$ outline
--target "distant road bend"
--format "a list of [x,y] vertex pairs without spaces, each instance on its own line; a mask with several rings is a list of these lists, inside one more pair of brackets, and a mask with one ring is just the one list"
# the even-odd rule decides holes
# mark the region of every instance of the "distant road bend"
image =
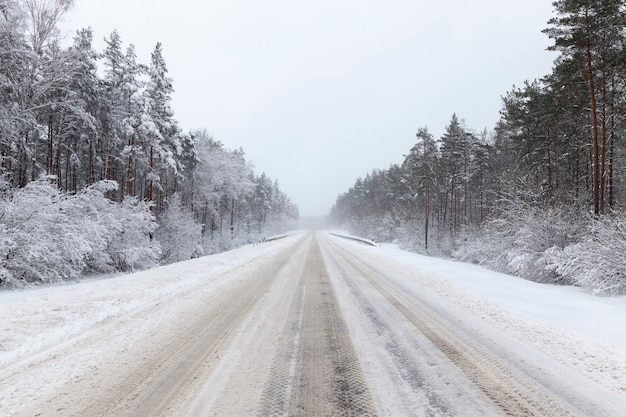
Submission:
[[[582,386],[558,364],[505,335],[499,337],[488,325],[426,291],[416,290],[401,267],[383,263],[360,248],[360,244],[323,233],[311,231],[266,244],[278,247],[267,256],[259,256],[210,278],[211,288],[204,288],[202,282],[188,286],[164,300],[103,321],[92,330],[26,360],[18,373],[5,375],[5,384],[25,373],[46,374],[48,368],[67,367],[75,373],[54,395],[34,396],[24,408],[24,416],[422,416],[619,416],[619,412]],[[101,352],[103,343],[111,351],[82,369],[73,356],[88,351]],[[158,325],[149,324],[157,317]]]

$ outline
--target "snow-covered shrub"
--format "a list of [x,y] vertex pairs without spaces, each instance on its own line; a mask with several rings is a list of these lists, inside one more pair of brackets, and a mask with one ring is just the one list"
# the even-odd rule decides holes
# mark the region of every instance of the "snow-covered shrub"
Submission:
[[85,223],[85,230],[90,238],[93,242],[93,249],[86,259],[86,268],[84,272],[114,272],[115,269],[113,260],[107,251],[109,242],[112,238],[111,229],[111,225],[117,221],[119,204],[112,201],[105,196],[106,193],[117,189],[118,185],[115,181],[102,180],[88,187],[79,193],[78,196],[81,200],[84,207],[82,217]]
[[555,248],[563,248],[577,241],[584,230],[583,222],[576,214],[560,208],[541,208],[520,204],[511,207],[496,218],[490,221],[457,243],[457,247],[453,255],[457,259],[482,264],[490,268],[540,282],[555,282],[568,283],[559,275],[555,275],[553,270],[546,268],[549,261],[546,256]]
[[578,242],[562,248],[553,247],[546,255],[546,269],[562,277],[569,282],[592,291],[597,294],[608,295],[626,294],[626,214],[614,214],[606,217],[590,220],[585,234]]
[[160,224],[155,233],[155,239],[160,243],[161,251],[161,264],[167,264],[190,259],[195,256],[202,254],[201,242],[202,236],[202,227],[194,221],[192,213],[182,205],[179,195],[175,194],[168,202],[168,208],[160,220]]
[[[402,249],[417,253],[426,253],[424,246],[424,233],[423,222],[412,219],[404,222],[393,231],[393,235],[388,240],[397,244]],[[377,240],[384,241],[378,237]]]
[[[466,262],[477,264],[486,264],[488,259],[495,261],[494,257],[497,257],[500,253],[496,250],[496,245],[493,244],[494,230],[487,230],[487,226],[493,224],[487,224],[480,228],[466,228],[461,232],[459,238],[455,241],[455,246],[452,252],[452,258]],[[489,266],[495,268],[495,262]]]
[[147,205],[130,199],[122,204],[111,202],[104,194],[118,187],[114,181],[101,181],[75,194],[63,194],[47,178],[30,183],[22,189],[3,190],[0,200],[0,285],[17,287],[32,283],[53,283],[88,272],[108,272],[148,267],[155,264],[159,253],[157,243],[151,240],[150,235],[154,230],[155,223]]
[[81,208],[76,197],[63,194],[46,180],[32,182],[22,189],[13,191],[9,198],[2,202],[2,215],[3,237],[1,245],[3,280],[5,284],[16,286],[30,282],[57,282],[82,272],[85,267],[85,259],[94,249],[92,238],[85,229],[85,219],[75,214]]
[[156,221],[150,210],[149,204],[134,197],[127,197],[121,204],[117,205],[112,215],[106,217],[110,222],[108,229],[110,236],[106,250],[106,254],[110,256],[114,269],[120,271],[133,271],[137,269],[143,269],[157,265],[160,254],[160,247],[158,241],[152,239],[157,226]]
[[584,230],[584,222],[578,215],[562,208],[548,208],[544,209],[536,207],[526,212],[526,216],[522,216],[523,223],[517,225],[518,231],[514,235],[513,245],[507,254],[509,271],[514,274],[541,282],[549,282],[570,283],[553,274],[546,267],[548,261],[546,256],[552,248],[563,248],[578,240]]
[[150,212],[148,204],[144,202],[140,202],[135,198],[126,198],[122,204],[112,201],[105,196],[107,192],[115,190],[118,186],[116,182],[104,180],[94,184],[77,194],[76,198],[80,201],[81,211],[74,213],[73,218],[82,223],[82,228],[92,242],[93,250],[89,254],[86,261],[87,267],[86,272],[100,272],[131,271],[148,267],[155,265],[159,254],[159,246],[157,242],[153,242],[151,237],[156,225],[154,217]]
[[[13,281],[13,275],[11,271],[7,261],[11,255],[11,251],[15,246],[15,245],[8,233],[5,224],[0,224],[0,258],[3,262],[0,262],[0,285],[10,285]],[[3,206],[1,210],[4,215],[4,202],[0,202]]]

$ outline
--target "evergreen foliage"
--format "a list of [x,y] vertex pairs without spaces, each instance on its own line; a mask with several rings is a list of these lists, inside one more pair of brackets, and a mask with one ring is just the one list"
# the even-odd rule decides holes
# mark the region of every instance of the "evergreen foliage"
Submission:
[[394,240],[412,250],[470,261],[538,281],[579,285],[600,294],[626,294],[624,232],[626,193],[624,175],[626,168],[626,107],[626,3],[621,0],[559,0],[554,2],[556,17],[550,20],[545,32],[555,43],[550,49],[559,52],[551,74],[513,89],[503,96],[501,118],[491,135],[474,133],[455,114],[436,144],[426,128],[419,128],[416,143],[401,165],[395,165],[386,170],[375,170],[339,197],[331,213],[333,221],[355,233],[381,240]]
[[130,271],[232,248],[293,227],[298,215],[297,209],[284,193],[264,175],[255,175],[242,150],[228,150],[204,132],[182,133],[171,106],[173,83],[168,74],[161,43],[157,43],[148,65],[137,62],[134,45],[124,46],[120,35],[114,31],[106,40],[106,48],[101,54],[92,48],[93,32],[89,29],[78,30],[70,47],[62,48],[57,31],[57,23],[73,4],[72,0],[7,0],[2,3],[0,18],[0,286],[20,286],[32,283],[57,282],[87,273]]

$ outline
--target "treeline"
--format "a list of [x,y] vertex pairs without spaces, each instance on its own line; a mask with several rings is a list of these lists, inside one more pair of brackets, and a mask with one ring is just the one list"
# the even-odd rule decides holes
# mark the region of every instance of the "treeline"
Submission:
[[520,88],[515,87],[504,96],[500,121],[492,132],[478,134],[465,126],[464,122],[453,116],[442,137],[437,140],[424,127],[418,130],[416,143],[402,163],[385,170],[377,170],[358,180],[353,188],[339,197],[331,213],[334,220],[361,235],[370,235],[383,240],[395,240],[412,250],[455,257],[539,281],[579,285],[604,294],[626,294],[626,225],[625,204],[626,136],[626,5],[624,1],[605,0],[599,1],[560,0],[554,3],[556,14],[544,32],[555,42],[551,49],[559,52],[551,73]]
[[331,217],[334,222],[350,226],[351,230],[362,236],[370,236],[382,241],[399,240],[413,250],[434,253],[449,253],[458,237],[472,226],[482,224],[492,211],[495,198],[492,192],[495,182],[493,162],[495,149],[488,141],[486,133],[477,134],[466,127],[463,121],[453,115],[444,135],[437,141],[425,126],[417,131],[417,142],[406,155],[403,163],[394,165],[385,170],[376,170],[357,180],[355,185],[347,192],[339,196],[331,211]]
[[231,151],[202,131],[183,132],[174,116],[170,101],[174,90],[160,44],[156,45],[148,65],[138,62],[133,44],[125,48],[119,34],[114,31],[106,40],[106,49],[100,53],[92,47],[93,33],[89,28],[77,31],[70,46],[62,47],[57,27],[60,20],[72,5],[72,0],[5,0],[0,3],[0,240],[0,285],[54,281],[85,272],[128,270],[166,262],[172,262],[231,248],[292,227],[298,216],[297,208],[272,180],[263,175],[256,175],[241,149]]

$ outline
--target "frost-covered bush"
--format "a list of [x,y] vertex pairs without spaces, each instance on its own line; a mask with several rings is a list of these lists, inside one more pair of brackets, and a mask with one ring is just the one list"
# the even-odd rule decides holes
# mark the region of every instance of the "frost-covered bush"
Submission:
[[[402,249],[417,253],[426,253],[426,250],[424,246],[424,226],[422,222],[412,219],[408,221],[402,222],[400,226],[397,226],[393,232],[393,236],[387,240],[389,240],[397,244]],[[382,241],[380,238],[377,239]]]
[[549,262],[547,254],[555,248],[564,248],[578,240],[584,231],[584,223],[575,213],[559,208],[542,208],[520,204],[510,207],[499,216],[459,242],[453,256],[461,260],[482,264],[494,269],[536,281],[570,283],[563,280],[563,276],[554,274],[552,270],[546,268]]
[[160,245],[153,237],[157,226],[156,221],[150,210],[149,204],[134,197],[126,197],[122,203],[117,205],[113,215],[106,218],[111,221],[108,227],[110,236],[106,250],[106,254],[111,258],[111,263],[115,270],[127,272],[150,267],[157,265],[160,254]]
[[598,294],[609,295],[626,294],[626,215],[622,213],[590,220],[585,234],[580,241],[562,248],[552,247],[546,255],[546,269],[581,287],[589,289]]
[[45,178],[31,183],[21,189],[4,189],[0,201],[0,286],[20,286],[30,283],[53,283],[88,272],[109,272],[117,270],[129,270],[154,264],[158,255],[158,247],[150,238],[150,233],[154,231],[154,219],[145,203],[130,201],[120,204],[111,201],[105,197],[105,193],[118,187],[113,181],[101,181],[75,194],[63,194]]
[[107,251],[110,240],[113,238],[111,224],[118,221],[118,211],[119,204],[112,201],[105,196],[106,192],[116,190],[118,186],[116,182],[112,181],[99,181],[80,192],[77,197],[81,199],[83,207],[83,214],[74,215],[76,219],[81,218],[84,224],[84,229],[89,235],[94,242],[93,250],[87,255],[85,272],[114,272],[115,270],[113,259]]
[[497,270],[537,281],[576,285],[602,295],[626,294],[626,215],[616,213],[595,219],[557,208],[542,209],[528,207],[524,210],[511,210],[486,225],[460,243],[454,255],[458,259],[482,264]]
[[104,196],[108,192],[117,189],[117,183],[113,181],[101,181],[80,192],[79,196],[83,195],[84,207],[88,207],[84,215],[88,215],[88,220],[82,228],[93,236],[98,236],[97,245],[87,258],[87,267],[85,272],[99,272],[132,271],[136,269],[142,269],[156,265],[160,253],[159,244],[152,239],[156,226],[155,217],[151,214],[148,203],[139,201],[135,198],[127,198],[121,203],[113,202]]
[[504,269],[500,258],[502,254],[494,243],[498,229],[495,225],[495,221],[483,225],[483,228],[467,228],[462,231],[460,237],[456,240],[452,254],[452,258],[471,263],[487,265],[489,259],[489,267],[500,270]]
[[190,259],[194,257],[202,254],[201,240],[202,238],[202,229],[201,225],[195,222],[192,213],[182,205],[179,195],[175,194],[169,201],[167,210],[160,219],[160,224],[155,233],[155,239],[160,242],[161,250],[161,264],[167,264]]
[[558,277],[548,273],[546,269],[546,251],[554,247],[563,248],[577,240],[582,229],[582,222],[577,216],[561,208],[550,208],[544,209],[535,207],[521,214],[512,224],[514,233],[511,234],[512,239],[509,243],[506,254],[508,271],[519,276],[525,277],[542,282],[550,282],[559,281]]
[[2,216],[0,221],[4,230],[1,245],[3,281],[11,286],[29,282],[57,282],[81,272],[85,266],[85,258],[93,249],[92,242],[83,230],[84,222],[82,218],[75,218],[76,206],[76,199],[63,194],[46,181],[33,181],[22,189],[13,191],[2,203]]

